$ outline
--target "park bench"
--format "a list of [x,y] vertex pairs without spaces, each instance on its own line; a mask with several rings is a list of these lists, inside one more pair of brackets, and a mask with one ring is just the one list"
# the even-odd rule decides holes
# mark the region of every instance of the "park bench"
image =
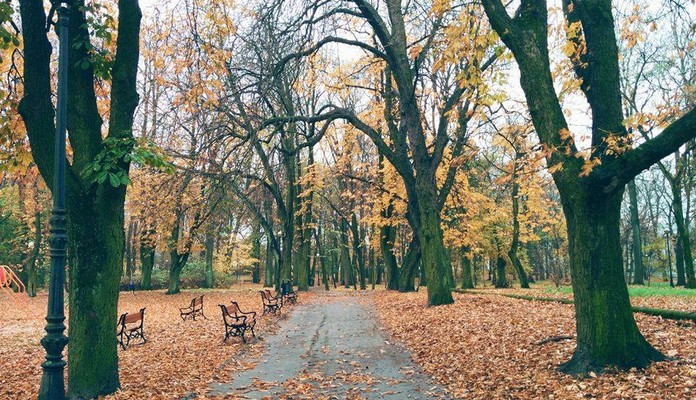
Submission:
[[194,321],[197,315],[203,316],[206,320],[208,318],[204,315],[203,306],[203,299],[204,295],[200,296],[192,299],[190,304],[188,307],[180,308],[180,317],[185,321],[190,316]]
[[263,309],[263,314],[267,313],[280,314],[282,305],[282,298],[274,297],[271,293],[269,289],[259,291],[262,299]]
[[288,281],[281,284],[281,296],[283,297],[284,301],[288,301],[293,304],[296,304],[297,298],[296,292],[294,291],[293,286],[291,281]]
[[133,314],[125,313],[121,315],[117,324],[117,329],[119,329],[117,336],[118,342],[125,351],[129,345],[131,340],[139,338],[142,339],[142,344],[144,344],[147,340],[144,334],[143,328],[144,320],[144,314],[145,308],[143,308],[137,313]]
[[224,341],[233,336],[241,337],[243,342],[246,343],[244,335],[247,331],[251,331],[253,337],[255,337],[254,328],[256,321],[256,312],[243,312],[239,307],[237,302],[232,301],[230,305],[220,305],[222,312],[223,320],[225,327],[225,336]]

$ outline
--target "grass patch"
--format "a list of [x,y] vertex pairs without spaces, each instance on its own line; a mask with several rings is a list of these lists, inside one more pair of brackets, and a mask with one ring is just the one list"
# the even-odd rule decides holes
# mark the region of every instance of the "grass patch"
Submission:
[[[670,287],[668,282],[654,282],[649,286],[633,285],[629,286],[629,296],[634,297],[670,297],[674,296],[683,297],[696,297],[696,289],[687,289],[679,287],[674,288]],[[545,293],[558,295],[559,294],[565,295],[573,293],[571,286],[562,286],[557,288],[552,286],[545,288]]]

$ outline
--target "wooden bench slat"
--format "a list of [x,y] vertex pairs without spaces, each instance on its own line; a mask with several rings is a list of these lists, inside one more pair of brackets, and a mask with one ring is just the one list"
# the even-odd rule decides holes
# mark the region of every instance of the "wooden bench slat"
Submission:
[[201,295],[193,299],[192,298],[190,305],[187,307],[180,308],[180,317],[185,321],[190,316],[194,321],[198,315],[202,316],[205,320],[207,318],[204,313],[203,303],[203,299],[204,295]]
[[145,308],[143,308],[137,313],[129,314],[128,312],[121,315],[117,324],[119,331],[117,334],[117,341],[125,351],[129,345],[131,340],[139,338],[142,340],[143,345],[147,340],[144,334],[144,316]]
[[256,321],[256,312],[245,312],[240,309],[238,303],[232,301],[231,304],[227,305],[220,304],[225,328],[225,341],[232,336],[236,336],[241,337],[243,342],[246,343],[245,332],[250,331],[255,338],[254,328]]

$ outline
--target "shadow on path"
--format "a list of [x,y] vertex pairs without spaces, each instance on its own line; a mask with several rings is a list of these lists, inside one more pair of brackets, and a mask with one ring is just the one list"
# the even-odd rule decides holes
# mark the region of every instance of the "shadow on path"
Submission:
[[209,394],[251,399],[305,398],[316,399],[448,399],[443,390],[412,361],[408,350],[392,343],[380,329],[376,320],[371,294],[356,295],[339,292],[330,292],[296,307],[288,319],[282,322],[278,333],[266,338],[267,347],[265,353],[254,368],[238,373],[231,384],[214,384]]

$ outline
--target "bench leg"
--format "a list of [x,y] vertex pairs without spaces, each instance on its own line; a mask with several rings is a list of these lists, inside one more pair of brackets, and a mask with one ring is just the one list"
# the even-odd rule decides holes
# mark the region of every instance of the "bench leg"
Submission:
[[123,333],[117,338],[117,342],[119,343],[123,350],[126,350],[127,348],[124,343],[124,337]]

